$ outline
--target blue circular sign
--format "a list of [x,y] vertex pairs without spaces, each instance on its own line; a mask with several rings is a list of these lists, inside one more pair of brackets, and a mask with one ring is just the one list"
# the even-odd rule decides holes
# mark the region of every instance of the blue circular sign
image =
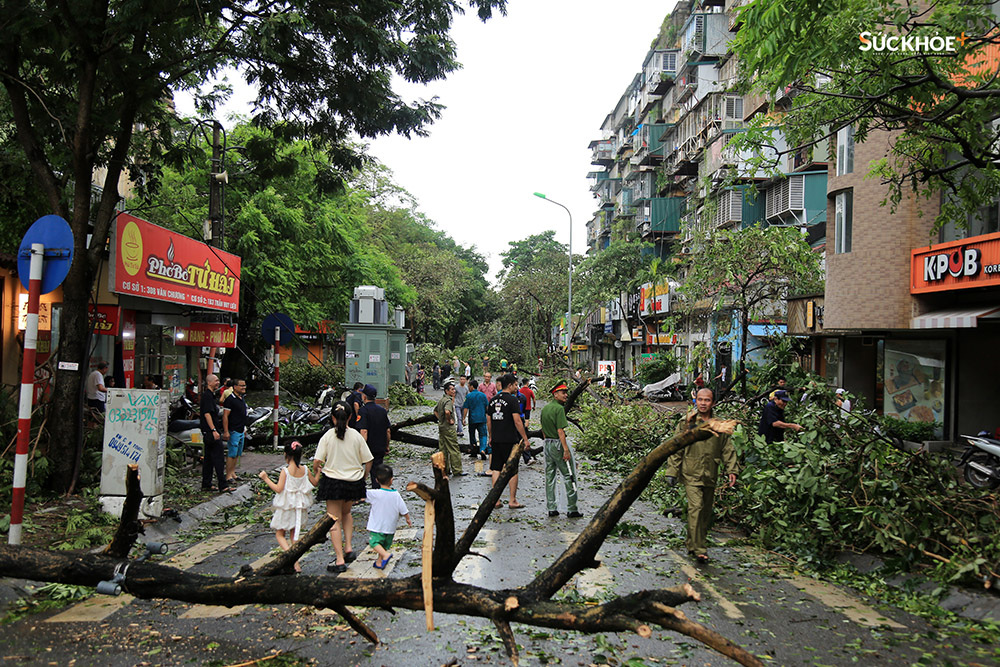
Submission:
[[26,233],[20,245],[17,258],[19,279],[25,289],[29,289],[31,250],[32,245],[39,243],[44,246],[44,260],[40,294],[47,294],[59,287],[68,274],[72,262],[74,241],[72,230],[69,225],[62,217],[55,215],[47,215],[36,220]]
[[292,343],[294,336],[294,325],[291,319],[288,315],[281,313],[272,313],[266,317],[262,325],[262,335],[265,341],[273,345],[275,342],[275,327],[280,328],[280,345],[285,346]]

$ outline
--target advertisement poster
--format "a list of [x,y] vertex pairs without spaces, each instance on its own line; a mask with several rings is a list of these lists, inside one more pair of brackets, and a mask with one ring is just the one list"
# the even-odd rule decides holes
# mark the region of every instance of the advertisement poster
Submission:
[[612,386],[616,385],[616,362],[612,360],[607,361],[598,361],[598,375],[603,376],[610,376]]
[[935,437],[943,438],[943,428],[946,382],[944,370],[945,360],[945,341],[886,341],[884,356],[884,412],[885,416],[915,422],[936,423]]

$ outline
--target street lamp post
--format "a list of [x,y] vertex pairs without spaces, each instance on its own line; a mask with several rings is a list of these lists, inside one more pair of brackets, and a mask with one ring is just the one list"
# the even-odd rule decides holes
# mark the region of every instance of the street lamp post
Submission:
[[569,209],[564,205],[546,197],[546,195],[538,192],[533,192],[535,196],[561,207],[566,211],[569,216],[569,256],[568,279],[568,304],[566,316],[566,346],[567,358],[571,358],[571,331],[572,325],[571,321],[572,305],[572,215]]

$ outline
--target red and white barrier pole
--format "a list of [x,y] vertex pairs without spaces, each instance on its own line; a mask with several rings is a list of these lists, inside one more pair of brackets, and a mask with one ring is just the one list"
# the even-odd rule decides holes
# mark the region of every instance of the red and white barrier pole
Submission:
[[273,423],[273,443],[274,449],[278,449],[279,437],[279,423],[278,419],[279,411],[279,379],[280,357],[280,327],[276,326],[275,331],[274,356],[274,406],[272,415]]
[[9,545],[20,545],[21,540],[26,481],[27,463],[29,448],[38,325],[38,316],[44,258],[44,248],[42,244],[35,243],[31,245],[28,310],[24,341],[24,350],[22,364],[22,376],[18,420],[18,428],[14,469],[12,497],[12,505],[8,541]]

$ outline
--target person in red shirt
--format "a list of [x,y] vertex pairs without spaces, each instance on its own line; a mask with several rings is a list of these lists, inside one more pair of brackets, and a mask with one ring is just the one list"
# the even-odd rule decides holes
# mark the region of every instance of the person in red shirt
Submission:
[[524,420],[526,424],[530,419],[531,410],[535,408],[535,395],[532,389],[530,388],[528,379],[523,379],[521,383],[520,393],[525,396],[526,400],[524,410]]

